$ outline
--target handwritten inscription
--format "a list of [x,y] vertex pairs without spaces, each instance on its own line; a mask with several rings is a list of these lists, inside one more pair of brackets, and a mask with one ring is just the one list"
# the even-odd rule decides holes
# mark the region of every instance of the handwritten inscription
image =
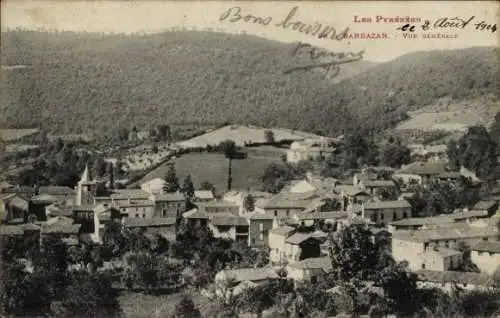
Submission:
[[301,71],[316,69],[321,69],[325,71],[325,77],[333,78],[339,74],[340,70],[340,65],[355,62],[361,60],[364,55],[365,51],[353,52],[331,52],[313,46],[307,43],[300,42],[292,51],[292,55],[295,57],[299,57],[306,61],[286,69],[283,71],[286,74],[296,71]]
[[[297,14],[299,9],[298,6],[294,6],[286,16],[277,23],[271,25],[277,28],[292,30],[304,34],[313,36],[322,39],[327,39],[341,41],[348,37],[349,28],[346,27],[339,31],[334,27],[317,22],[313,23],[306,23],[297,18]],[[220,14],[219,21],[224,21],[232,23],[241,22],[261,25],[266,26],[270,25],[274,18],[270,16],[262,16],[262,17],[243,12],[242,7],[232,7]]]
[[463,29],[474,19],[474,15],[467,20],[460,18],[456,17],[452,18],[446,18],[448,17],[438,19],[434,24],[435,29],[436,28],[458,28]]
[[[462,30],[468,27],[475,18],[475,16],[472,16],[468,18],[452,17],[443,17],[438,19],[432,23],[428,20],[425,20],[423,24],[421,24],[419,28],[424,31],[428,31],[432,29],[436,29],[441,32],[445,31],[457,31]],[[493,33],[496,32],[497,28],[496,24],[489,24],[483,20],[474,24],[476,30],[481,31],[489,31]],[[459,36],[456,34],[450,34],[442,33],[436,34],[424,33],[423,38],[455,38]],[[417,25],[413,24],[405,24],[396,29],[403,32],[413,32],[417,31]]]

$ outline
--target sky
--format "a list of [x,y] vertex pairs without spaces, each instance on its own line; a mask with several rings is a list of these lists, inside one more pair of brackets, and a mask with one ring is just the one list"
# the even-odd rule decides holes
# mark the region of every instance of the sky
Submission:
[[[254,1],[208,1],[204,2],[188,1],[76,1],[6,0],[1,2],[1,23],[2,31],[8,28],[47,29],[98,32],[160,32],[173,27],[180,27],[199,30],[209,28],[222,32],[235,33],[243,32],[283,42],[291,42],[300,41],[336,52],[357,52],[365,50],[364,59],[380,62],[386,61],[413,51],[453,49],[477,46],[497,46],[500,38],[498,29],[495,33],[488,31],[478,31],[473,24],[483,21],[487,24],[494,24],[500,21],[500,2],[492,1],[376,1],[324,1],[320,2]],[[473,15],[473,21],[463,29],[432,28],[426,33],[456,35],[452,38],[428,39],[423,37],[423,31],[417,28],[417,39],[405,39],[397,28],[405,23],[376,23],[376,16],[391,18],[408,16],[434,22],[441,18],[452,18],[456,17],[468,20]],[[289,27],[285,29],[278,26],[295,6],[298,7],[293,19],[310,25],[317,23],[333,27],[340,31],[348,27],[351,33],[386,33],[389,39],[355,39],[348,41],[339,41],[303,34]],[[267,26],[239,21],[232,23],[227,20],[220,21],[221,15],[232,7],[240,7],[242,15],[250,14],[264,19],[270,17],[271,22]],[[354,23],[354,16],[372,18],[372,23]]]

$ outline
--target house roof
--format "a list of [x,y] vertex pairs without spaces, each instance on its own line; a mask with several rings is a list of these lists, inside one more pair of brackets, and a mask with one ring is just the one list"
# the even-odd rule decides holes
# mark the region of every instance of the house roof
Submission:
[[296,262],[289,263],[287,266],[291,268],[298,269],[322,269],[326,272],[330,272],[333,268],[329,257],[318,257],[316,258],[307,258],[303,260]]
[[74,195],[76,194],[75,190],[65,186],[43,186],[39,188],[39,194],[59,195]]
[[109,196],[113,199],[148,199],[150,195],[149,193],[141,189],[115,189],[111,195]]
[[181,201],[185,201],[185,198],[183,194],[179,193],[175,192],[177,193],[170,193],[158,194],[154,196],[156,202],[157,201],[166,201],[170,202]]
[[500,241],[487,241],[481,240],[469,248],[473,251],[487,252],[500,254]]
[[455,220],[463,219],[467,218],[476,217],[487,217],[488,215],[488,211],[484,210],[479,210],[473,209],[475,210],[469,210],[455,211],[454,213],[450,214],[449,213],[449,217],[454,219]]
[[242,268],[240,269],[224,270],[220,271],[223,272],[227,278],[236,282],[249,281],[258,281],[270,279],[278,279],[279,277],[276,271],[272,268]]
[[211,224],[215,226],[247,226],[249,225],[248,221],[244,217],[229,215],[215,215],[211,217]]
[[279,208],[299,208],[304,209],[308,207],[311,203],[314,198],[314,194],[310,193],[280,193],[268,199],[260,199],[256,201],[255,205],[262,208],[266,209]]
[[16,195],[10,199],[9,198],[8,204],[15,207],[25,211],[28,211],[29,207],[29,202],[26,200]]
[[33,203],[38,204],[50,204],[58,201],[58,198],[51,194],[45,193],[44,194],[40,194],[32,197],[31,200]]
[[44,224],[43,226],[42,224],[42,233],[47,234],[78,234],[79,230],[81,226],[80,224],[70,224],[72,225],[64,224],[58,224],[48,225]]
[[393,180],[362,180],[361,183],[366,187],[391,187],[395,186],[395,184]]
[[366,210],[377,209],[381,209],[402,208],[410,208],[411,206],[409,202],[405,200],[393,200],[391,201],[386,201],[368,202],[364,204],[364,209]]
[[176,224],[176,218],[172,217],[168,218],[126,218],[122,221],[124,226],[127,227],[153,227],[172,226]]
[[297,232],[292,235],[286,239],[286,243],[297,245],[301,244],[309,240],[314,240],[320,243],[321,238],[319,235],[312,233],[305,233]]
[[47,220],[43,225],[45,225],[49,226],[59,224],[70,225],[74,223],[74,220],[71,218],[64,216],[57,216]]
[[482,200],[475,204],[473,208],[475,210],[487,210],[495,206],[496,203],[497,205],[497,202],[492,200]]
[[24,233],[24,227],[21,225],[3,225],[1,226],[0,227],[0,235],[23,235]]
[[201,199],[210,200],[214,199],[214,195],[212,191],[208,190],[195,190],[194,196],[196,197],[194,198]]
[[197,202],[196,204],[198,207],[199,208],[203,210],[206,208],[211,207],[223,207],[239,209],[238,205],[232,202],[222,201],[209,201],[207,202]]
[[190,219],[209,219],[209,215],[206,213],[195,208],[183,213],[183,218]]
[[287,236],[290,233],[294,231],[295,231],[295,229],[294,227],[286,226],[281,226],[270,230],[269,233],[271,234],[283,236]]
[[421,226],[429,224],[451,223],[455,222],[452,218],[443,215],[443,216],[430,217],[418,218],[409,218],[391,222],[390,225],[399,226]]
[[435,162],[414,162],[402,167],[400,170],[396,171],[396,174],[404,174],[425,175],[437,175],[446,172],[445,166],[443,163]]
[[304,213],[300,213],[296,214],[296,218],[300,220],[334,220],[338,219],[347,218],[349,215],[349,213],[344,211],[329,211],[327,212],[322,212]]
[[468,272],[450,271],[441,271],[421,270],[417,270],[416,273],[419,281],[426,281],[438,283],[451,283],[466,284],[470,284],[478,286],[499,286],[494,281],[493,277],[485,274]]
[[255,212],[253,212],[249,217],[250,220],[272,220],[274,219],[273,216],[271,216],[265,213]]
[[82,211],[93,212],[96,206],[92,204],[86,204],[82,205],[77,205],[71,206],[72,211]]
[[434,254],[436,254],[442,257],[449,257],[463,254],[463,252],[451,249],[439,247],[439,248],[429,250],[425,253]]
[[422,229],[415,231],[395,231],[393,234],[393,239],[421,242],[428,242],[441,240],[460,239],[469,239],[489,237],[498,235],[498,230],[493,226],[478,227],[470,226],[462,226],[460,227],[456,227],[432,229]]
[[141,200],[139,201],[130,201],[122,202],[118,203],[118,206],[121,207],[125,208],[130,207],[149,207],[154,206],[154,203],[152,201],[146,200]]
[[74,246],[79,244],[79,240],[71,237],[66,237],[61,239],[62,242],[69,246]]

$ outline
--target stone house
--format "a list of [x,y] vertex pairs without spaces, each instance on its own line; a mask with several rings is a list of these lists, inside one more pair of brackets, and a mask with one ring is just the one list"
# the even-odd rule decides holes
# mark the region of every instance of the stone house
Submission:
[[226,213],[231,214],[237,216],[239,211],[239,206],[231,202],[221,201],[210,201],[206,202],[200,202],[196,204],[199,210],[210,215],[213,214],[222,213]]
[[133,218],[124,218],[122,221],[123,227],[127,229],[136,229],[144,231],[144,234],[147,236],[159,235],[170,241],[175,241],[176,237],[176,218],[168,217],[170,218],[151,218],[147,219]]
[[470,247],[471,253],[471,259],[473,263],[477,265],[482,272],[491,275],[493,275],[498,268],[500,268],[500,241],[485,241],[483,240],[478,242]]
[[270,231],[269,239],[270,257],[271,263],[284,265],[289,262],[295,262],[306,258],[317,257],[321,257],[321,251],[320,244],[326,239],[326,235],[321,232],[299,232],[294,227],[286,226],[281,226]]
[[362,204],[362,212],[361,214],[363,218],[368,219],[377,224],[383,226],[385,226],[390,223],[397,220],[409,218],[412,216],[412,211],[411,206],[409,202],[405,200],[394,200],[392,201],[387,201],[369,202]]
[[461,290],[484,290],[482,291],[493,290],[500,288],[500,285],[489,275],[478,273],[454,271],[444,271],[422,270],[416,271],[417,277],[417,288],[422,289],[432,289],[437,288],[449,293],[455,292],[457,288]]
[[458,251],[447,248],[435,246],[428,246],[426,241],[412,236],[397,232],[392,236],[392,244],[391,248],[393,257],[397,261],[407,261],[411,270],[415,270],[424,269],[442,271],[458,268],[462,262],[463,253]]
[[404,166],[393,174],[393,179],[403,181],[403,184],[408,184],[412,182],[425,186],[435,179],[439,175],[446,172],[445,164],[437,162],[425,162],[417,161]]
[[253,214],[247,216],[249,223],[249,242],[250,246],[269,246],[269,233],[273,226],[273,218],[263,213],[254,212]]
[[164,194],[154,194],[149,197],[149,200],[153,202],[154,206],[154,217],[159,217],[163,218],[168,217],[177,217],[181,215],[185,211],[186,207],[186,200],[184,196],[180,193],[166,193]]
[[332,270],[331,259],[327,256],[324,257],[307,258],[297,262],[291,262],[287,264],[286,268],[287,274],[287,278],[291,278],[297,281],[310,281],[316,283],[319,276],[323,274],[328,273]]
[[231,239],[237,242],[243,242],[248,245],[249,237],[249,223],[246,218],[237,215],[221,213],[216,213],[218,214],[211,215],[208,224],[208,226],[212,232],[215,238],[222,238]]

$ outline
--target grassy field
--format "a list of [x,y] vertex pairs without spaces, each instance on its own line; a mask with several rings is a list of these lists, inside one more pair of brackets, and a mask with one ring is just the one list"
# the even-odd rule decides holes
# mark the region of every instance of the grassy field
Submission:
[[[215,185],[217,192],[225,191],[227,180],[228,161],[221,154],[207,153],[191,153],[180,156],[174,160],[177,175],[181,184],[186,176],[190,174],[196,188],[198,188],[203,181],[208,181]],[[233,189],[256,189],[260,188],[261,183],[260,179],[267,165],[273,162],[280,162],[281,160],[276,151],[273,152],[269,151],[269,155],[263,155],[263,150],[258,156],[250,153],[247,159],[237,160],[233,160],[232,170],[233,176]],[[140,184],[155,178],[164,178],[168,168],[168,164],[164,164],[148,174],[138,182]]]
[[[160,317],[164,318],[171,317],[176,306],[182,298],[184,294],[181,292],[165,295],[153,295],[131,292],[122,292],[118,299],[122,309],[125,318],[129,318]],[[209,300],[208,300],[200,295],[193,292],[188,292],[189,295],[201,312],[207,312],[209,304]]]

